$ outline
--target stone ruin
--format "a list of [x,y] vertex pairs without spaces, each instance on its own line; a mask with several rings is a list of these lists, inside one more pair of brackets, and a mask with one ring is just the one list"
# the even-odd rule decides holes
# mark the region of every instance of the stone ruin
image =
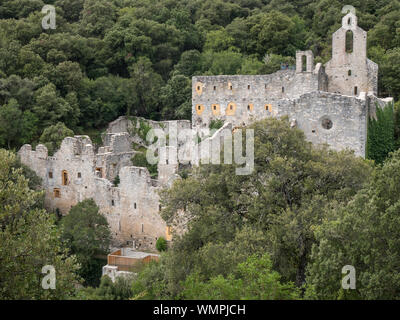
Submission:
[[[327,144],[335,150],[352,149],[357,156],[365,157],[368,116],[374,114],[376,106],[381,107],[392,101],[392,98],[381,99],[377,97],[378,65],[366,57],[366,32],[357,26],[357,18],[352,12],[343,17],[342,27],[333,34],[332,59],[324,65],[320,63],[315,64],[312,51],[297,51],[296,56],[296,69],[284,69],[272,74],[248,76],[193,76],[192,105],[192,121],[168,121],[158,122],[141,119],[152,128],[162,130],[168,135],[170,128],[175,127],[179,131],[193,128],[199,132],[208,127],[213,120],[222,120],[224,128],[233,129],[267,117],[289,116],[291,127],[297,127],[304,131],[306,138],[314,144]],[[180,163],[168,162],[168,157],[160,156],[157,179],[152,178],[147,168],[131,166],[131,158],[136,154],[133,145],[143,145],[144,141],[136,134],[139,124],[126,117],[120,117],[109,125],[107,131],[103,136],[103,146],[96,151],[88,136],[78,136],[65,138],[55,156],[49,156],[46,146],[38,145],[34,151],[30,145],[25,145],[18,151],[22,162],[32,168],[43,181],[46,208],[67,214],[72,206],[85,199],[93,198],[108,221],[112,232],[114,246],[131,246],[138,250],[154,250],[157,239],[164,236],[169,242],[172,238],[172,229],[160,218],[159,189],[170,186],[179,177],[178,172]],[[112,183],[118,174],[120,182],[117,186]],[[352,46],[348,45],[347,37],[352,37]],[[177,149],[185,142],[178,141]]]

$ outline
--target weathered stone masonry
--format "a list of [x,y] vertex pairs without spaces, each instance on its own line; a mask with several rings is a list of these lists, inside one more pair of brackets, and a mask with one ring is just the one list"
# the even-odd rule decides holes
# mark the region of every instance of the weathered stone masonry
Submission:
[[[357,26],[357,17],[350,12],[342,19],[342,27],[333,34],[332,58],[324,67],[321,63],[314,66],[313,52],[309,51],[297,51],[296,56],[296,70],[282,70],[270,75],[242,76],[201,76],[193,78],[192,102],[192,124],[196,129],[207,128],[213,120],[219,119],[231,123],[234,127],[246,125],[254,121],[269,117],[288,116],[305,134],[308,140],[316,144],[329,144],[332,148],[340,150],[348,148],[354,150],[357,155],[364,157],[367,131],[368,112],[375,109],[375,102],[382,106],[393,99],[380,99],[376,97],[377,92],[378,66],[366,57],[366,32]],[[351,48],[345,45],[347,35],[353,39]]]
[[[350,12],[342,19],[342,27],[333,34],[332,58],[324,67],[321,63],[315,65],[312,51],[297,51],[296,56],[296,70],[282,70],[270,75],[240,76],[203,76],[193,77],[192,104],[192,121],[170,121],[158,122],[145,120],[152,128],[163,130],[167,136],[173,130],[181,131],[193,128],[202,134],[201,129],[208,128],[212,120],[221,119],[224,123],[223,127],[208,139],[221,139],[222,129],[234,130],[238,126],[242,126],[267,117],[289,116],[292,125],[303,130],[308,140],[315,144],[327,144],[336,150],[351,149],[359,156],[365,157],[368,115],[375,116],[376,106],[381,107],[393,99],[378,99],[377,94],[378,66],[366,57],[366,32],[357,26],[357,17]],[[151,178],[147,168],[131,167],[131,159],[134,154],[133,145],[143,145],[143,138],[136,134],[140,124],[125,117],[121,117],[110,124],[103,138],[103,145],[96,152],[88,136],[77,136],[64,139],[60,149],[50,158],[46,146],[38,145],[34,151],[30,145],[24,145],[19,152],[22,162],[34,170],[43,180],[43,186],[46,192],[45,204],[48,209],[67,214],[71,207],[84,199],[93,198],[109,222],[115,245],[133,245],[139,249],[153,249],[157,238],[162,236],[171,241],[171,230],[160,217],[159,188],[170,186],[177,178],[179,164],[166,157],[169,151],[181,150],[185,148],[183,137],[179,137],[176,146],[167,146],[160,154],[157,180]],[[346,45],[347,36],[353,39],[352,48]],[[118,187],[112,184],[117,175],[121,178]],[[193,164],[199,163],[195,158]]]
[[[21,161],[33,169],[43,179],[43,186],[46,192],[45,205],[50,210],[58,210],[63,214],[67,214],[72,206],[85,199],[93,198],[108,221],[113,235],[114,245],[118,246],[127,245],[133,245],[137,248],[149,250],[154,248],[157,238],[161,236],[171,241],[171,230],[160,217],[158,190],[171,180],[178,178],[174,169],[161,160],[159,164],[160,179],[156,180],[151,178],[147,168],[132,167],[131,159],[135,152],[132,148],[132,141],[139,141],[138,137],[132,136],[126,132],[118,132],[118,128],[125,130],[133,124],[131,120],[121,117],[111,124],[103,139],[105,144],[96,153],[89,137],[85,136],[77,136],[64,139],[60,148],[53,156],[49,157],[46,146],[38,145],[34,151],[30,145],[25,145],[20,149],[19,154]],[[177,126],[181,128],[190,127],[190,121],[177,121]],[[154,123],[150,125],[168,129],[168,123]],[[114,186],[112,182],[118,174],[120,178],[119,186]]]

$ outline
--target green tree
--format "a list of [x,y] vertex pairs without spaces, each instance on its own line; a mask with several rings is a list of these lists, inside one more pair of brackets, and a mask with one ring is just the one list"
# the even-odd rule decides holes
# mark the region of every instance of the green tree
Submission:
[[107,220],[100,212],[93,199],[83,201],[72,207],[68,215],[61,220],[62,239],[76,256],[78,261],[82,265],[79,273],[85,281],[86,285],[94,285],[98,284],[101,276],[101,268],[104,262],[100,257],[108,252],[111,239],[111,235]]
[[110,28],[111,28],[116,19],[116,9],[113,4],[107,1],[103,0],[100,1],[96,0],[85,0],[81,14],[80,27],[82,34],[89,36],[104,36],[105,32]]
[[[0,248],[0,299],[65,299],[75,294],[75,286],[80,283],[75,273],[79,267],[74,256],[70,256],[69,253],[60,241],[60,233],[55,224],[54,218],[41,208],[43,193],[29,188],[29,181],[23,176],[23,168],[17,168],[16,156],[10,152],[0,149]],[[56,290],[44,290],[41,285],[43,277],[42,268],[47,265],[52,265],[56,271]]]
[[136,97],[136,103],[133,110],[128,110],[128,115],[145,116],[152,118],[156,118],[156,113],[159,107],[157,101],[157,93],[161,88],[163,82],[161,76],[154,72],[152,68],[152,62],[147,58],[140,58],[131,68],[131,76],[133,84],[135,89]]
[[187,277],[183,284],[182,298],[192,300],[196,299],[205,300],[284,300],[300,299],[299,289],[292,283],[282,283],[280,275],[275,271],[272,270],[272,262],[268,255],[264,253],[263,257],[251,256],[245,262],[237,265],[235,274],[229,274],[225,279],[222,275],[214,277],[207,281],[203,281],[198,274],[194,274]]
[[344,296],[341,289],[342,268],[346,265],[353,265],[356,270],[356,289],[353,295],[361,299],[395,299],[399,297],[400,284],[398,275],[400,262],[399,227],[399,211],[400,151],[395,151],[382,167],[377,168],[370,183],[357,193],[352,201],[338,205],[332,206],[332,209],[326,212],[326,217],[322,225],[316,228],[315,232],[318,242],[313,248],[310,263],[308,269],[307,282],[309,286],[309,291],[314,293],[316,299],[337,299]]
[[377,103],[375,107],[376,113],[376,118],[372,117],[369,118],[368,126],[367,139],[367,151],[366,149],[367,158],[374,160],[379,164],[383,162],[386,158],[390,152],[394,151],[395,143],[394,118],[394,107],[392,103],[385,105],[382,109]]
[[211,50],[215,52],[220,51],[224,51],[229,49],[233,46],[234,42],[234,40],[232,36],[224,29],[219,29],[221,30],[210,31],[207,35],[206,41],[204,46],[204,50]]
[[36,102],[33,111],[39,119],[42,127],[47,127],[55,124],[60,121],[68,123],[71,118],[74,119],[78,111],[74,109],[74,105],[70,105],[66,99],[62,98],[57,91],[55,85],[50,83],[36,91],[35,96]]
[[190,119],[192,110],[191,99],[191,95],[192,87],[190,79],[182,75],[176,75],[171,78],[168,82],[161,90],[161,99],[163,104],[162,115],[164,119]]
[[156,245],[156,249],[160,252],[166,251],[167,249],[167,242],[163,237],[159,237],[157,240]]
[[0,141],[2,146],[6,146],[10,149],[18,146],[20,140],[19,133],[21,131],[22,123],[21,124],[22,117],[22,113],[19,108],[18,103],[15,99],[11,99],[7,105],[0,107]]
[[267,53],[290,55],[294,56],[296,48],[297,49],[304,47],[305,28],[302,19],[298,17],[291,18],[284,14],[274,10],[266,14],[262,14],[253,17],[256,22],[250,29],[250,36],[254,42],[254,47],[257,53],[261,56]]
[[[322,147],[315,147],[305,140],[304,133],[297,129],[290,128],[288,120],[266,119],[249,126],[255,130],[255,167],[253,173],[247,176],[237,176],[233,165],[202,165],[186,179],[176,181],[172,188],[161,192],[162,216],[170,226],[179,225],[182,211],[187,213],[184,218],[188,220],[188,231],[174,241],[165,258],[168,266],[166,285],[170,296],[177,296],[182,289],[179,282],[195,270],[203,276],[215,276],[231,270],[229,266],[243,262],[251,253],[257,253],[261,250],[270,254],[275,270],[281,275],[284,281],[293,281],[299,288],[304,284],[306,268],[310,257],[312,245],[317,242],[313,231],[323,220],[325,207],[329,207],[330,203],[347,203],[362,186],[368,181],[372,168],[370,163],[356,157],[349,151],[336,152]],[[236,253],[233,248],[239,247],[235,238],[241,234],[241,230],[247,230],[247,235],[254,233],[254,237],[259,245],[250,246]],[[236,259],[232,264],[225,255]],[[262,233],[262,238],[256,234],[259,229]]]
[[72,137],[74,136],[74,132],[66,127],[64,123],[60,122],[59,122],[55,125],[53,125],[47,128],[43,131],[43,133],[40,138],[40,143],[44,144],[47,148],[50,156],[51,155],[52,155],[59,149],[64,138],[68,137]]
[[132,295],[132,291],[131,287],[133,279],[134,278],[125,276],[116,278],[113,284],[112,280],[106,275],[101,278],[99,287],[95,288],[91,287],[83,288],[78,291],[75,298],[81,300],[128,300]]

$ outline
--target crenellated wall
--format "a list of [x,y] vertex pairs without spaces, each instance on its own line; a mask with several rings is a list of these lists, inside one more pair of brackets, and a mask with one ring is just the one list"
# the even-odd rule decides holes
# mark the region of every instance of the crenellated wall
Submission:
[[341,150],[347,148],[354,150],[357,155],[365,157],[367,121],[369,109],[374,112],[374,106],[370,107],[370,100],[378,101],[379,107],[388,102],[377,97],[378,77],[378,65],[367,58],[366,44],[368,34],[357,25],[357,18],[352,12],[342,18],[342,27],[332,35],[332,59],[324,66],[319,63],[314,67],[314,59],[312,51],[296,51],[296,70],[283,70],[267,75],[245,76],[200,76],[192,78],[192,124],[201,137],[201,129],[209,128],[213,121],[220,120],[235,127],[248,125],[254,121],[270,117],[288,116],[292,123],[304,131],[308,140],[316,144],[327,144],[336,149]]
[[323,71],[319,65],[318,68],[313,68],[313,72],[297,72],[294,70],[284,70],[268,75],[244,76],[201,76],[193,77],[192,81],[193,85],[192,104],[192,124],[194,128],[199,129],[208,127],[212,119],[218,119],[231,122],[237,125],[247,124],[257,118],[273,115],[273,106],[275,102],[284,99],[292,99],[300,96],[305,93],[319,90],[321,81],[324,76]]
[[[20,149],[19,154],[22,162],[34,170],[42,179],[45,192],[45,205],[48,210],[57,210],[62,214],[67,214],[72,206],[86,199],[93,198],[99,207],[100,211],[107,219],[111,229],[114,245],[131,245],[135,244],[137,248],[148,250],[154,250],[156,240],[160,237],[168,238],[167,227],[160,215],[158,190],[160,189],[158,181],[151,179],[148,169],[131,166],[130,159],[134,153],[127,142],[130,135],[119,133],[109,137],[110,144],[98,150],[102,153],[94,154],[90,138],[86,136],[69,137],[64,139],[59,150],[52,157],[48,157],[47,147],[40,145],[33,151],[30,145],[25,145]],[[112,182],[117,173],[120,178],[119,186],[114,186]]]
[[[267,75],[241,75],[197,76],[192,78],[192,122],[185,120],[158,122],[135,117],[121,117],[111,123],[103,137],[103,145],[96,153],[88,136],[65,137],[59,150],[51,158],[45,145],[38,145],[34,151],[30,145],[24,145],[18,153],[22,162],[34,170],[43,181],[43,186],[46,192],[45,205],[50,210],[57,210],[66,215],[72,206],[86,199],[93,198],[108,221],[113,235],[114,246],[130,245],[142,250],[153,250],[157,239],[162,236],[168,240],[172,239],[171,231],[160,216],[159,189],[171,186],[176,179],[180,179],[179,172],[181,167],[196,165],[205,158],[212,158],[220,153],[210,149],[213,143],[223,145],[224,139],[237,128],[268,117],[289,117],[291,126],[297,126],[314,145],[325,144],[336,150],[351,149],[359,156],[365,157],[368,115],[375,116],[377,106],[381,107],[394,100],[377,98],[378,66],[366,57],[366,32],[357,26],[357,17],[351,13],[343,17],[341,28],[333,34],[332,59],[324,66],[320,63],[315,65],[312,51],[297,51],[296,56],[296,70],[283,70]],[[149,127],[161,131],[170,144],[159,148],[158,180],[152,179],[147,168],[133,167],[131,160],[136,152],[133,147],[143,148],[148,146],[144,134]],[[177,218],[180,232],[184,232],[189,217],[180,211]],[[214,133],[203,133],[201,129],[208,129],[214,120],[222,120],[222,127]],[[352,52],[346,52],[346,34],[350,30],[353,36]],[[114,185],[114,179],[118,175],[120,179],[119,185]],[[192,127],[197,134],[193,136]],[[185,161],[180,157],[185,154]]]

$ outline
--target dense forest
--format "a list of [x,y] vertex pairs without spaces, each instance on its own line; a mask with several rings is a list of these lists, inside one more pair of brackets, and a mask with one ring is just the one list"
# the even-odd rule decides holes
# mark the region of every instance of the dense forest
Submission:
[[379,92],[381,96],[394,96],[397,100],[400,90],[400,41],[399,28],[400,2],[395,0],[372,1],[302,0],[119,0],[73,0],[45,1],[56,7],[56,29],[43,29],[41,23],[44,16],[41,10],[45,3],[40,0],[3,0],[0,5],[0,146],[16,150],[24,143],[50,143],[73,132],[77,134],[89,134],[95,142],[99,142],[99,134],[106,125],[121,115],[142,116],[151,119],[191,119],[191,79],[192,75],[243,74],[262,74],[277,71],[282,63],[294,64],[295,50],[312,49],[318,62],[327,62],[330,58],[331,34],[340,27],[343,5],[350,4],[356,8],[360,27],[368,31],[368,57],[379,64]]
[[[203,165],[190,171],[170,188],[161,192],[162,218],[174,227],[177,212],[186,209],[191,215],[187,232],[181,236],[175,235],[173,243],[158,243],[157,248],[162,251],[160,261],[148,264],[133,278],[121,278],[113,284],[107,276],[100,279],[102,261],[98,258],[107,254],[110,243],[110,230],[94,201],[89,199],[75,205],[65,218],[45,210],[40,180],[31,170],[20,163],[14,152],[24,143],[45,143],[52,154],[66,135],[89,134],[96,144],[106,125],[121,115],[140,116],[150,119],[191,119],[191,76],[197,75],[240,74],[265,74],[279,70],[282,63],[294,64],[295,50],[313,49],[317,62],[329,61],[331,53],[331,34],[340,27],[343,6],[349,4],[356,8],[360,27],[368,31],[368,57],[379,64],[379,96],[400,98],[400,2],[396,0],[362,0],[349,2],[333,0],[72,0],[45,1],[56,7],[56,29],[42,30],[43,0],[3,0],[0,4],[0,149],[0,214],[0,299],[400,299],[400,210],[400,150],[400,115],[398,102],[377,111],[377,118],[369,120],[367,146],[368,160],[356,157],[349,151],[339,152],[311,145],[300,130],[290,127],[288,119],[267,119],[250,125],[255,131],[255,170],[249,176],[236,176],[234,165]],[[54,265],[57,271],[57,290],[43,290],[40,285],[43,265]],[[341,287],[342,269],[346,265],[356,266],[357,274],[357,290],[345,290]]]

